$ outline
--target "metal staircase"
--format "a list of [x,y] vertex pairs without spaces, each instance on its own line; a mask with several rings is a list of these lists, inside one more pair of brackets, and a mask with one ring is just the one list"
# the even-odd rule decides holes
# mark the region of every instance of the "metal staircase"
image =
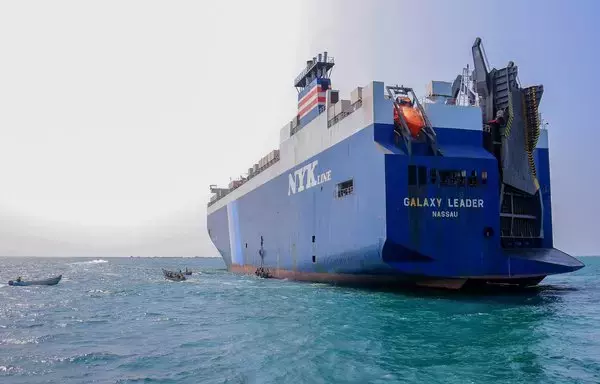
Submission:
[[[531,171],[537,183],[537,175],[533,153],[537,145],[540,133],[540,116],[538,108],[542,92],[541,86],[535,86],[524,89],[525,96],[524,100],[525,106],[524,105],[525,115],[525,127],[526,149],[528,156]],[[537,186],[539,189],[539,182]]]

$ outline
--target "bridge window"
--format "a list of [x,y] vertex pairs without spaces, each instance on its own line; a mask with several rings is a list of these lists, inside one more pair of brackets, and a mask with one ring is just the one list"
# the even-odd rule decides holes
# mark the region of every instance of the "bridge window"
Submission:
[[481,183],[483,184],[487,184],[487,171],[482,171],[481,174]]
[[337,184],[336,189],[337,197],[340,198],[349,195],[353,193],[353,179],[351,179]]

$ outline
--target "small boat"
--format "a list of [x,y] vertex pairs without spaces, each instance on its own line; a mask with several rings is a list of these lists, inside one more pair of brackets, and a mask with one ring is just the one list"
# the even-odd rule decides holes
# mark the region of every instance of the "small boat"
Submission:
[[261,266],[262,267],[257,268],[256,272],[255,270],[255,275],[261,278],[272,278],[273,276],[269,270],[268,268],[265,268]]
[[184,277],[183,273],[178,272],[174,272],[163,269],[163,274],[166,279],[174,281],[182,281],[186,280],[185,275]]
[[34,280],[30,281],[18,280],[11,280],[7,283],[11,286],[22,286],[43,285],[47,285],[49,286],[58,284],[58,282],[62,279],[62,275],[59,275],[59,276],[42,280]]
[[183,271],[184,275],[188,276],[192,275],[192,271],[187,269],[187,267],[184,273]]

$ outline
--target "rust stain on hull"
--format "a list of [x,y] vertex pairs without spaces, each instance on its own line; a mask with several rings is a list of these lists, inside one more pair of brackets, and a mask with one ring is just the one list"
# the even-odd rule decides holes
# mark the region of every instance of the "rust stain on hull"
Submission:
[[[496,276],[489,276],[445,278],[432,278],[421,276],[377,275],[308,272],[301,272],[275,268],[268,268],[271,278],[280,279],[286,279],[297,281],[332,284],[340,284],[390,287],[416,286],[430,288],[439,288],[453,290],[459,290],[464,287],[468,283],[480,284],[519,285],[535,286],[546,276],[514,276],[511,278]],[[251,265],[246,265],[232,264],[229,269],[230,272],[241,274],[254,275],[258,267]]]

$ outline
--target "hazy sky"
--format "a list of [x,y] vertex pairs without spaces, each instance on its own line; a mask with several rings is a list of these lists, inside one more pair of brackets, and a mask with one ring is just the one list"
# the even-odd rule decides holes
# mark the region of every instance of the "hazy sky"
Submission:
[[596,19],[600,12],[600,2],[592,1],[372,1],[357,0],[263,1],[104,1],[91,2],[73,1],[1,1],[0,10],[0,255],[85,256],[217,256],[205,230],[209,183],[226,184],[278,145],[279,130],[296,112],[296,91],[291,84],[307,59],[326,49],[336,60],[332,84],[348,96],[351,89],[373,80],[411,85],[422,94],[429,79],[451,81],[471,59],[470,48],[476,36],[482,37],[491,66],[502,67],[511,59],[518,65],[523,85],[542,83],[545,87],[541,108],[550,130],[555,246],[575,254],[599,254],[600,244],[597,168],[600,133],[596,115],[600,78],[596,69],[599,34]]

